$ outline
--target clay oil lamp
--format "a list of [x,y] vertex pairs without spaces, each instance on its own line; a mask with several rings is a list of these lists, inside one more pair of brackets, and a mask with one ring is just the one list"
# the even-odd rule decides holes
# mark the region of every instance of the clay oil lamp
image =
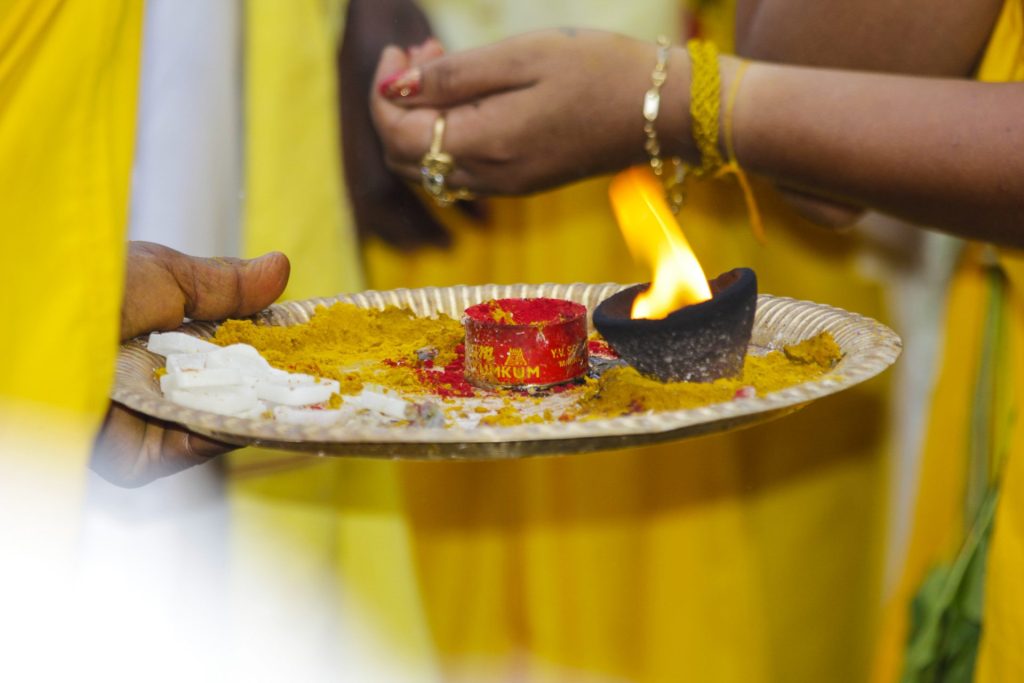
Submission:
[[652,265],[652,282],[628,288],[602,301],[594,310],[593,321],[596,328],[615,351],[641,374],[664,382],[679,381],[708,382],[741,374],[752,331],[757,295],[756,275],[749,268],[739,268],[726,272],[709,282],[667,204],[660,184],[647,168],[639,167],[622,172],[613,179],[610,191],[613,207],[630,251],[637,260]]

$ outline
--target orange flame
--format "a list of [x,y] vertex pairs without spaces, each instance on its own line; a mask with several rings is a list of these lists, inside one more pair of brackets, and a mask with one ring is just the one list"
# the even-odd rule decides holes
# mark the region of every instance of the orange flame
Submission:
[[627,245],[636,260],[651,266],[653,274],[650,288],[635,298],[630,318],[662,319],[679,308],[711,299],[712,295],[705,275],[679,225],[665,200],[663,188],[649,168],[639,166],[625,170],[614,177],[609,190],[612,205]]

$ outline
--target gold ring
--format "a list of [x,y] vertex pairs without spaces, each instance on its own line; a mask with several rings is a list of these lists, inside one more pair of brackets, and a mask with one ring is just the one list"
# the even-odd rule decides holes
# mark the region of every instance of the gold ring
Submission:
[[420,160],[421,180],[423,188],[433,199],[438,206],[446,207],[459,200],[469,200],[475,198],[471,192],[463,188],[452,191],[446,187],[446,178],[454,169],[454,160],[451,155],[442,151],[442,146],[446,125],[445,113],[441,113],[434,122],[432,138],[429,150]]

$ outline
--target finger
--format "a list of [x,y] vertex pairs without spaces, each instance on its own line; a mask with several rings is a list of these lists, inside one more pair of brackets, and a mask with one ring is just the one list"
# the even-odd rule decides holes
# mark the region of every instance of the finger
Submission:
[[213,457],[229,451],[235,447],[188,432],[180,426],[150,418],[113,402],[95,443],[90,462],[90,468],[110,482],[123,487],[138,487],[158,479],[207,462]]
[[[393,108],[390,114],[397,122],[385,137],[389,153],[386,160],[389,169],[397,175],[419,185],[422,181],[422,157],[430,147],[435,122],[441,113],[431,109],[420,109],[409,111]],[[464,106],[445,113],[447,123],[441,145],[441,150],[453,156],[454,168],[445,178],[449,187],[464,187],[478,194],[488,191],[482,184],[479,172],[488,164],[469,150],[482,150],[484,146],[475,135],[486,129],[485,121],[475,126],[476,118]]]
[[398,93],[402,92],[401,84],[397,83],[397,77],[406,72],[412,67],[408,54],[394,45],[385,47],[381,54],[373,79],[375,90],[382,93],[394,91]]
[[[454,192],[460,189],[465,189],[480,197],[485,195],[498,193],[487,177],[460,169],[456,170],[446,177],[445,184],[448,190]],[[418,183],[422,173],[417,165],[409,164],[401,164],[393,167],[394,172],[399,175],[411,181]]]
[[175,425],[167,427],[164,432],[163,447],[164,460],[168,462],[170,470],[182,465],[181,469],[203,463],[214,457],[234,450],[236,446],[208,438]]
[[445,52],[443,45],[436,38],[429,38],[423,44],[410,48],[408,52],[410,64],[412,66],[419,66],[432,60],[443,56]]
[[279,252],[272,252],[255,259],[249,260],[222,258],[208,259],[191,257],[180,254],[174,256],[170,268],[185,297],[185,317],[198,320],[218,320],[230,317],[251,315],[267,307],[279,297],[286,286],[291,267],[286,256]]
[[285,256],[275,253],[250,261],[235,259],[208,259],[191,257],[159,244],[143,242],[130,242],[128,250],[121,328],[122,340],[156,330],[174,329],[180,325],[185,317],[200,319],[218,319],[255,313],[270,304],[281,294],[288,279],[289,265]]
[[[388,155],[406,159],[419,158],[429,145],[430,134],[428,129],[437,113],[421,112],[411,112],[412,116],[408,119],[406,110],[393,104],[379,94],[383,75],[404,73],[411,67],[407,53],[393,45],[385,48],[381,55],[374,78],[375,86],[371,92],[370,103],[371,115]],[[401,91],[402,86],[393,84],[387,87],[396,87]]]
[[407,107],[448,108],[499,92],[528,86],[534,81],[529,68],[530,61],[520,51],[518,41],[504,41],[500,43],[458,53],[445,55],[421,64],[402,67],[392,71],[391,63],[378,69],[376,92],[381,96]]
[[430,148],[432,139],[434,122],[440,114],[439,110],[425,108],[409,110],[400,107],[376,94],[371,102],[373,120],[380,137],[389,167],[396,163],[417,163]]
[[[479,106],[463,106],[450,109],[445,113],[446,123],[440,149],[452,157],[453,169],[445,178],[449,189],[464,188],[478,195],[491,194],[521,194],[525,191],[514,186],[509,177],[510,170],[518,163],[516,145],[508,145],[508,136],[502,122],[515,117],[514,112],[520,109],[517,93],[505,93],[489,98]],[[396,174],[418,184],[422,181],[422,157],[430,147],[435,122],[440,113],[430,109],[415,109],[396,114],[394,128],[385,138],[390,138],[388,166]]]

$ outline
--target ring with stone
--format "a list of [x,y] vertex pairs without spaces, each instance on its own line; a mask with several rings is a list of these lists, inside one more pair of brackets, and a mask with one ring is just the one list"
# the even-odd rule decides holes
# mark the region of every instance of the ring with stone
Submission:
[[421,180],[423,188],[433,199],[438,206],[443,207],[450,206],[454,201],[474,199],[474,194],[463,188],[452,190],[448,189],[446,183],[447,176],[454,170],[454,160],[451,155],[442,151],[442,147],[446,124],[446,117],[442,112],[434,122],[432,139],[429,150],[420,160]]

